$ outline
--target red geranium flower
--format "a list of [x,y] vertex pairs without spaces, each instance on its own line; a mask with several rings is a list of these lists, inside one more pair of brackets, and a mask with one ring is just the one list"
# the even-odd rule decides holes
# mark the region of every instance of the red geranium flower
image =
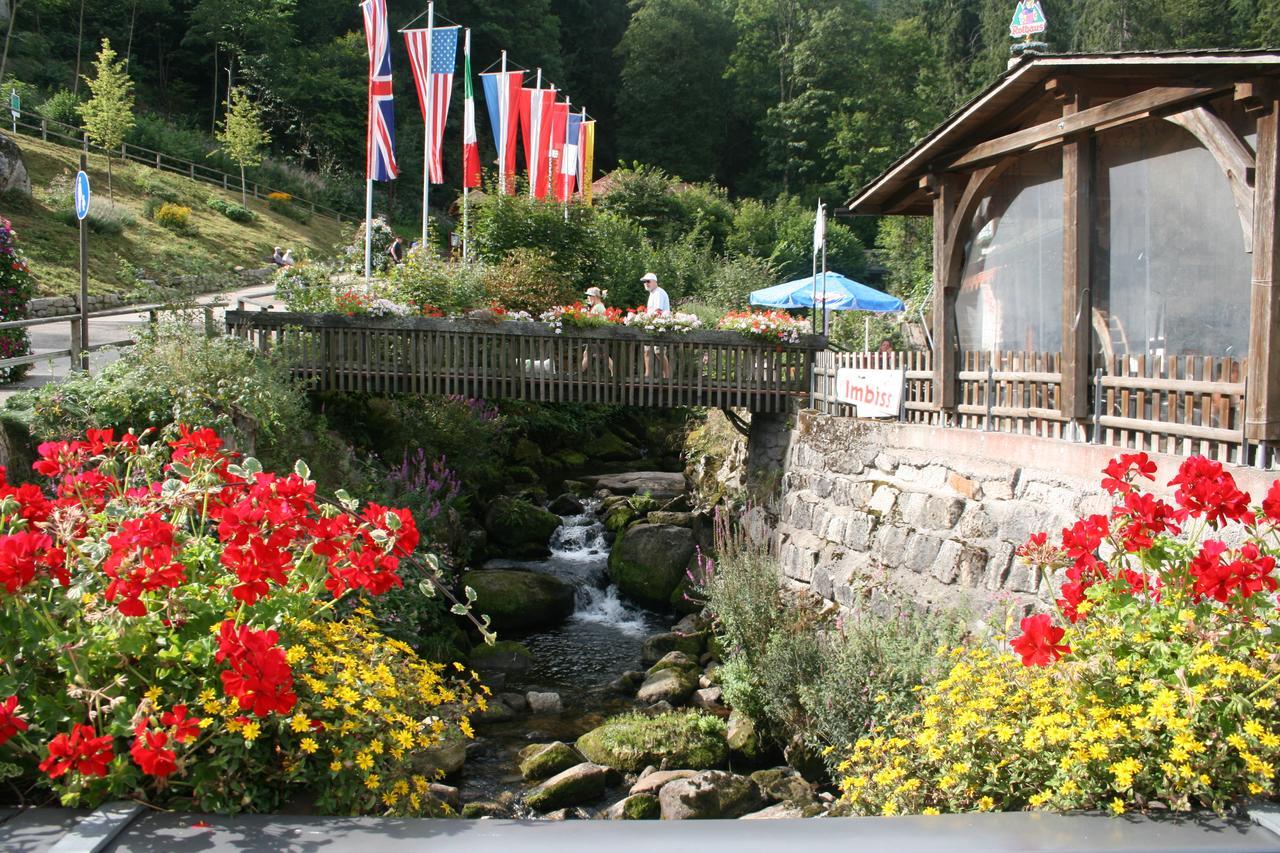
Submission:
[[287,584],[287,572],[293,567],[293,557],[287,550],[270,544],[256,534],[243,545],[227,545],[221,556],[221,562],[235,573],[240,583],[231,589],[232,596],[250,606],[270,593],[269,580],[282,587]]
[[240,707],[259,716],[266,716],[272,712],[289,713],[298,700],[293,690],[293,673],[286,659],[284,650],[277,645],[278,635],[274,630],[255,630],[245,626],[237,626],[229,620],[221,623],[215,660],[226,663],[231,668],[221,673],[224,689],[228,696],[236,699]]
[[0,746],[17,734],[28,730],[29,726],[28,722],[18,715],[19,702],[16,695],[11,695],[0,703]]
[[188,716],[188,707],[184,704],[180,704],[173,707],[172,711],[164,712],[161,716],[161,723],[172,733],[175,740],[180,743],[188,743],[198,738],[200,727],[200,718]]
[[1177,474],[1168,485],[1179,487],[1175,495],[1176,502],[1192,515],[1198,517],[1204,516],[1215,525],[1225,520],[1247,521],[1252,519],[1248,494],[1239,490],[1232,475],[1224,470],[1221,463],[1202,456],[1192,456],[1183,462]]
[[140,597],[144,592],[167,588],[175,588],[186,582],[185,566],[173,561],[174,528],[156,513],[139,518],[122,521],[118,531],[106,540],[112,551],[103,566],[104,573],[112,579],[105,592],[106,601],[112,602],[121,599],[117,607],[123,615],[136,617],[147,615],[147,609]]
[[153,731],[144,727],[138,733],[129,752],[144,773],[161,779],[170,775],[177,769],[176,754],[173,750],[166,748],[170,735],[162,731]]
[[1020,625],[1023,634],[1011,642],[1011,646],[1022,658],[1022,663],[1026,666],[1046,666],[1071,651],[1070,647],[1060,642],[1065,633],[1064,629],[1052,625],[1049,614],[1039,614],[1021,619]]
[[1151,461],[1145,452],[1135,454],[1122,454],[1109,462],[1103,470],[1105,476],[1101,486],[1110,494],[1133,492],[1132,482],[1139,476],[1153,481],[1157,466]]
[[77,724],[70,734],[60,733],[48,744],[48,757],[39,764],[39,769],[55,780],[71,770],[87,776],[106,776],[109,764],[114,759],[113,739],[110,735],[97,736],[93,725]]
[[15,594],[34,579],[38,567],[52,568],[56,577],[65,573],[61,564],[65,558],[62,550],[53,548],[53,540],[44,533],[22,531],[11,534],[0,535],[0,584],[10,595]]
[[1280,480],[1276,480],[1272,484],[1262,504],[1262,508],[1267,518],[1274,523],[1280,524]]

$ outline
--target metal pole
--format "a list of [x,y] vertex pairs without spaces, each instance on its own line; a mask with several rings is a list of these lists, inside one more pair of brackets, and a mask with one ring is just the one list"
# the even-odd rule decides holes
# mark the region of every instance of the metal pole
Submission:
[[[89,365],[88,357],[89,335],[88,296],[87,218],[79,219],[79,258],[80,276],[79,303],[80,315],[79,322],[81,351],[79,355],[80,369],[87,372]],[[87,173],[87,156],[82,152],[80,156],[80,170]]]
[[370,283],[371,272],[372,224],[373,198],[373,178],[367,178],[366,185],[366,215],[365,219],[366,229],[364,275],[366,285]]
[[827,246],[824,226],[822,249],[822,282],[823,304],[824,308],[822,333],[824,336],[828,333],[827,324],[827,315],[825,309],[827,294],[826,280],[827,268],[826,253],[827,255]]
[[430,2],[428,6],[426,66],[428,79],[428,86],[425,94],[424,143],[424,166],[422,214],[422,237],[421,252],[428,252],[429,220],[429,201],[431,144],[433,105],[433,94],[430,82],[430,72],[432,60],[432,34],[434,15],[434,2]]

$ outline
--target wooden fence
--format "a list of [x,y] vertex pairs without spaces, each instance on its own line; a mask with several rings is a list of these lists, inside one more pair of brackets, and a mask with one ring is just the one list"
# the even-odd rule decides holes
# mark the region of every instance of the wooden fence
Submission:
[[1169,357],[1119,356],[1102,360],[1090,383],[1090,416],[1075,422],[1061,413],[1061,356],[1057,353],[960,353],[958,403],[954,410],[942,411],[935,405],[931,352],[833,352],[818,352],[814,368],[814,406],[821,411],[842,415],[854,414],[853,408],[836,400],[835,375],[839,367],[905,370],[905,393],[901,421],[1068,439],[1123,448],[1184,455],[1202,454],[1226,463],[1251,464],[1251,450],[1243,436],[1246,367],[1243,360],[1202,356]]
[[540,323],[528,322],[328,315],[277,312],[227,311],[227,331],[250,341],[259,349],[279,351],[296,375],[319,389],[387,393],[443,394],[489,399],[509,398],[548,402],[580,402],[662,407],[687,406],[738,407],[760,412],[788,411],[794,398],[802,404],[808,398],[813,354],[825,346],[825,339],[814,335],[793,346],[770,345],[730,332],[708,331],[655,335],[628,328],[554,330]]
[[[191,179],[219,186],[225,190],[238,192],[240,188],[239,176],[140,146],[122,142],[120,149],[111,151],[111,156],[150,166],[158,170],[186,176]],[[43,118],[37,123],[21,119],[9,125],[21,133],[88,151],[106,154],[106,149],[89,143],[79,128]],[[291,193],[286,193],[300,209],[341,222],[358,218]],[[264,198],[271,193],[284,191],[253,181],[246,181],[246,192],[256,199]]]

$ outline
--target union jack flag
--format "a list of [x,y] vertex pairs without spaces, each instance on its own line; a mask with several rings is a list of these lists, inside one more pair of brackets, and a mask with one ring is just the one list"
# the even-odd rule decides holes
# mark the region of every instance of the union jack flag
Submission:
[[[443,183],[442,142],[451,96],[451,90],[455,71],[459,26],[403,30],[417,87],[421,109],[429,130],[429,175],[431,183]],[[430,113],[428,117],[428,98]]]
[[360,4],[363,12],[369,56],[368,116],[367,133],[367,179],[385,181],[394,179],[398,172],[395,158],[392,71],[386,4],[385,0],[365,0]]

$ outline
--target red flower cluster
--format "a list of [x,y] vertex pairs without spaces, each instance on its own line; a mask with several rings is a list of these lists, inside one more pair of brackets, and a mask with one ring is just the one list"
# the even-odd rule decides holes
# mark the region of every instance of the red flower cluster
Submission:
[[162,779],[170,775],[177,769],[176,754],[173,750],[166,747],[171,736],[165,731],[153,731],[147,727],[146,720],[137,726],[135,739],[129,753],[144,773]]
[[16,695],[11,695],[0,703],[0,745],[4,744],[17,734],[28,730],[29,726],[28,722],[18,715],[19,702]]
[[109,764],[114,758],[113,739],[110,735],[98,736],[93,726],[85,724],[76,724],[70,734],[60,733],[48,744],[48,755],[38,767],[53,780],[72,770],[86,776],[106,776]]
[[293,673],[286,659],[284,650],[277,645],[278,635],[274,630],[255,630],[245,626],[237,626],[228,619],[219,625],[218,650],[214,658],[219,662],[226,662],[230,668],[220,673],[224,688],[228,696],[235,699],[241,708],[258,716],[266,716],[272,712],[289,713],[298,700],[293,688]]
[[1189,565],[1189,569],[1194,579],[1194,595],[1198,598],[1212,598],[1225,604],[1236,591],[1246,599],[1262,591],[1273,592],[1277,589],[1277,580],[1272,576],[1276,563],[1274,557],[1262,555],[1257,545],[1245,542],[1234,555],[1234,559],[1223,559],[1233,556],[1222,541],[1208,540],[1203,543],[1199,552]]
[[1046,666],[1071,651],[1070,646],[1060,643],[1065,633],[1064,629],[1053,626],[1049,614],[1039,614],[1021,619],[1020,625],[1022,634],[1011,642],[1012,647],[1022,658],[1022,663],[1026,666]]
[[1144,452],[1135,454],[1122,454],[1103,468],[1102,488],[1110,494],[1129,493],[1134,490],[1132,483],[1139,477],[1153,481],[1157,466]]
[[53,540],[47,534],[21,531],[16,533],[0,535],[0,586],[12,595],[34,580],[38,569],[44,568],[64,586],[70,582],[65,569],[65,555],[61,548],[53,548]]
[[1232,475],[1224,470],[1221,463],[1202,456],[1192,456],[1183,462],[1176,476],[1168,484],[1179,487],[1175,494],[1177,504],[1194,517],[1206,517],[1212,524],[1220,524],[1225,520],[1248,522],[1254,518],[1249,506],[1249,495],[1239,490]]
[[174,528],[166,521],[155,513],[135,519],[128,519],[122,522],[117,532],[106,540],[112,551],[104,564],[103,571],[111,580],[104,594],[108,602],[120,601],[117,607],[123,615],[137,617],[147,615],[147,607],[141,600],[142,593],[167,588],[175,588],[186,582],[185,566],[173,560],[174,542]]

